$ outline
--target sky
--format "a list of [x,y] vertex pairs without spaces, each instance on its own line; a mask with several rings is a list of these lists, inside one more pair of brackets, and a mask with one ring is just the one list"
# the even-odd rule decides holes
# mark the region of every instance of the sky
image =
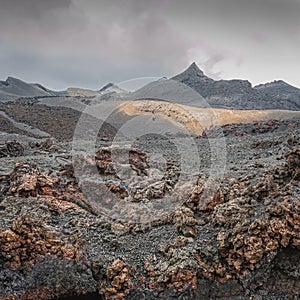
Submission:
[[8,75],[30,82],[37,82],[55,90],[62,90],[72,86],[95,89],[99,89],[108,82],[120,82],[142,77],[171,77],[182,71],[194,61],[209,76],[215,79],[248,79],[253,85],[281,79],[300,88],[300,77],[298,73],[300,66],[300,0],[119,0],[0,0],[0,80],[5,80]]

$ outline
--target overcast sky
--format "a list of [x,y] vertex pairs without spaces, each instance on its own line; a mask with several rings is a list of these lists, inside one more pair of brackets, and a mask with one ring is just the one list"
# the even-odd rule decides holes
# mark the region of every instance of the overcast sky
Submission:
[[98,89],[108,82],[119,82],[138,77],[153,77],[172,76],[180,72],[195,60],[204,72],[215,79],[222,78],[226,79],[235,78],[248,79],[254,84],[280,79],[300,87],[300,77],[298,73],[300,66],[300,0],[111,0],[0,0],[0,80],[4,80],[8,76],[14,76],[30,82],[39,82],[52,89],[60,90],[71,86],[75,86]]

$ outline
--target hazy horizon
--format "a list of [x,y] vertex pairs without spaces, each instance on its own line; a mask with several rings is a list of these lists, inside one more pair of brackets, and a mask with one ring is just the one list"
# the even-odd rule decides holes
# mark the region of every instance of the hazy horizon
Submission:
[[5,80],[9,75],[28,82],[36,82],[54,90],[63,90],[69,87],[77,87],[93,89],[99,89],[109,82],[117,83],[139,77],[171,77],[183,71],[191,63],[195,61],[206,74],[214,79],[241,79],[248,80],[254,85],[275,80],[283,80],[296,87],[300,87],[300,79],[297,73],[300,62],[300,0],[208,0],[191,0],[183,2],[178,0],[157,0],[149,1],[141,0],[115,1],[75,0],[26,0],[0,0],[0,80]]
[[[67,86],[63,89],[57,90],[59,89],[53,89],[46,84],[48,83],[42,84],[44,87],[54,91],[63,91],[69,88],[77,88],[95,90],[95,91],[99,90],[105,86],[110,83],[112,83],[118,86],[127,91],[134,91],[153,81],[154,81],[167,76],[161,76],[159,77],[144,77],[127,79],[127,80],[119,82],[105,82],[107,83],[101,85],[94,88],[89,88],[85,86]],[[270,81],[253,84],[250,80],[250,84],[251,83],[253,87],[258,85],[263,84],[269,83],[281,79],[275,79]],[[11,77],[24,81],[22,78],[18,78],[18,77],[10,75],[3,79],[0,78],[0,81],[6,81],[7,77]],[[186,70],[189,66],[188,65],[185,69],[180,71],[176,74],[171,75],[166,78],[170,79],[174,76]],[[36,81],[34,82],[28,82],[26,83],[33,84],[41,84],[41,82]],[[225,80],[236,79],[242,79],[240,78],[228,78]],[[219,78],[216,80],[221,80],[224,78]],[[295,85],[294,84],[295,87],[300,88],[300,85],[299,87]],[[201,66],[198,66],[202,71]],[[248,79],[244,79],[242,80],[247,80],[249,81]],[[289,82],[286,83],[290,84]]]

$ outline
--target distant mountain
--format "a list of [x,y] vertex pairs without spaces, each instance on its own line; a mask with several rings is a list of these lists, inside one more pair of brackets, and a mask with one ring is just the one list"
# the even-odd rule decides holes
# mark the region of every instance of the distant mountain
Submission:
[[64,91],[53,91],[37,83],[28,83],[16,78],[8,77],[6,81],[0,81],[0,102],[5,102],[9,101],[16,100],[22,97],[31,97],[29,98],[38,97],[73,97],[86,98],[84,97],[92,98],[96,98],[100,101],[104,100],[117,99],[124,96],[127,92],[111,82],[99,90],[97,91],[75,87],[71,87]]
[[291,110],[300,111],[300,89],[296,88],[281,80],[259,85],[253,87],[249,81],[236,79],[232,80],[215,80],[205,75],[194,62],[185,71],[169,79],[164,77],[156,81],[151,82],[139,89],[133,92],[129,92],[124,90],[114,83],[108,83],[99,90],[95,91],[87,89],[82,89],[74,87],[61,92],[52,91],[39,84],[27,83],[19,79],[8,77],[6,81],[0,81],[0,101],[8,101],[15,100],[21,97],[51,97],[48,101],[52,101],[54,96],[65,97],[70,98],[71,97],[83,99],[87,97],[94,98],[91,103],[114,100],[121,100],[158,99],[196,107],[207,107],[231,109],[276,110]]
[[12,77],[8,77],[6,81],[0,81],[0,100],[3,101],[8,101],[17,99],[21,97],[25,97],[46,96],[55,96],[57,93],[50,90],[46,88],[39,84],[33,84],[27,83],[19,79],[14,78]]
[[100,97],[98,97],[98,101],[118,100],[122,99],[131,93],[121,88],[117,85],[113,83],[109,83],[107,84],[99,90],[97,91],[100,95]]
[[185,71],[175,76],[171,79],[185,84],[195,90],[202,96],[204,97],[211,107],[237,109],[267,109],[300,110],[300,89],[292,86],[282,81],[277,81],[253,87],[249,81],[245,80],[220,80],[216,81],[206,76],[199,68],[196,63],[192,63]]
[[72,87],[66,90],[66,92],[69,96],[76,97],[92,97],[99,96],[99,93],[95,91],[89,89],[85,89]]
[[109,83],[107,84],[98,91],[98,92],[102,94],[115,92],[118,93],[124,93],[128,92],[113,83]]
[[101,88],[98,92],[100,92],[100,93],[108,91],[110,88],[116,86],[114,84],[110,82],[110,83],[107,84]]
[[297,88],[281,80],[277,80],[270,83],[263,84],[253,87],[263,95],[263,99],[267,100],[268,99],[272,99],[276,101],[279,105],[283,105],[291,107],[290,109],[297,108],[297,110],[299,110],[300,102],[300,89]]

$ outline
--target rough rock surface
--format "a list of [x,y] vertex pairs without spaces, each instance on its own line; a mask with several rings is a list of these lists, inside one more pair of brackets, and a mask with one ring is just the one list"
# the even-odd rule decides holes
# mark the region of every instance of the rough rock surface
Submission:
[[22,145],[19,142],[13,141],[9,142],[0,143],[0,157],[13,156],[19,156],[23,155],[24,149]]
[[[69,159],[70,146],[56,140],[42,139],[19,142],[23,149],[22,156],[3,156],[0,160],[0,166],[14,162],[14,168],[0,176],[0,299],[51,299],[67,297],[75,298],[85,294],[92,299],[295,299],[300,296],[300,187],[299,183],[300,173],[299,121],[290,122],[273,121],[225,127],[227,146],[227,172],[218,187],[205,188],[210,167],[209,138],[214,138],[211,133],[195,139],[201,159],[201,169],[192,186],[182,186],[182,195],[187,196],[170,214],[148,223],[123,222],[105,215],[86,199],[74,174],[74,168]],[[156,136],[138,140],[132,147],[112,146],[104,142],[98,147],[94,157],[83,157],[82,162],[88,175],[93,158],[102,182],[121,200],[140,204],[153,201],[171,191],[176,185],[180,167],[178,155],[172,146],[172,140],[166,141]],[[165,157],[164,163],[153,162],[149,156],[157,151]]]

